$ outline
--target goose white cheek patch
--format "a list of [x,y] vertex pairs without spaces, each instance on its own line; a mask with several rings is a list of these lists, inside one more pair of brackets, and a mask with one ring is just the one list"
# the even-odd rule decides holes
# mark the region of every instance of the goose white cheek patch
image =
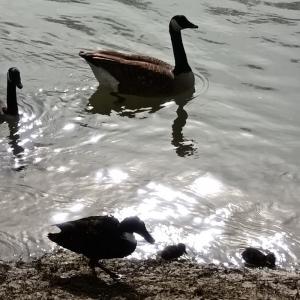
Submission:
[[171,26],[174,31],[180,31],[182,28],[177,22],[175,19],[172,19],[171,22]]

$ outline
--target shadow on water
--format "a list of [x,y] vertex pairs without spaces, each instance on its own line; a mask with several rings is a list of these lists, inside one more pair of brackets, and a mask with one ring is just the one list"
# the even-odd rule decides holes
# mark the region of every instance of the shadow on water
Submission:
[[144,98],[132,96],[128,97],[122,96],[111,92],[107,90],[98,88],[90,98],[87,110],[92,113],[106,115],[110,115],[114,112],[123,117],[134,118],[147,118],[147,114],[151,114],[158,111],[171,101],[175,102],[178,106],[177,111],[176,110],[177,116],[172,125],[172,138],[171,143],[175,148],[177,155],[181,157],[190,156],[194,154],[197,149],[192,139],[189,140],[184,137],[183,130],[188,118],[188,114],[184,108],[184,107],[193,97],[194,89],[180,95],[158,98]]
[[[20,139],[20,135],[18,134],[19,130],[19,120],[18,118],[16,119],[9,119],[5,120],[5,121],[8,125],[9,132],[8,139],[8,144],[16,161],[16,167],[12,168],[16,171],[20,171],[24,169],[25,165],[19,163],[23,160],[24,156],[24,149],[23,147],[19,145]],[[4,120],[1,120],[0,124],[4,123]]]

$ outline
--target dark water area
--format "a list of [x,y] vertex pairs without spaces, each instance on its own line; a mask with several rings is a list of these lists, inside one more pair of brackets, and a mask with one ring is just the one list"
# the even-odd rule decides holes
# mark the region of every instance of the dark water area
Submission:
[[[300,252],[300,208],[299,204],[300,180],[299,131],[300,123],[299,86],[300,72],[300,1],[286,1],[229,0],[221,1],[146,1],[44,0],[12,1],[0,0],[0,99],[6,100],[6,72],[9,67],[16,66],[20,69],[24,87],[18,94],[21,117],[18,122],[0,122],[0,247],[1,259],[27,258],[44,253],[55,246],[45,237],[52,224],[91,215],[108,213],[120,218],[131,215],[140,215],[157,241],[156,245],[147,245],[142,240],[133,256],[139,258],[148,257],[167,244],[181,242],[187,243],[189,253],[199,261],[241,265],[241,248],[250,245],[274,251],[280,266],[292,268],[298,264]],[[147,54],[174,64],[168,25],[171,17],[176,14],[183,14],[200,27],[196,30],[183,30],[183,39],[188,59],[196,78],[195,94],[175,98],[150,99],[128,96],[121,100],[100,88],[89,67],[77,54],[82,49],[110,49]]]

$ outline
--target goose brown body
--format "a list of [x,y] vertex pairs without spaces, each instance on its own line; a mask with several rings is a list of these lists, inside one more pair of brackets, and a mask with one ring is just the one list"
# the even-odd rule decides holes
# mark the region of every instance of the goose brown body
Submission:
[[[170,65],[160,60],[148,56],[134,55],[126,54],[114,51],[98,51],[94,52],[81,52],[80,54],[90,65],[94,73],[96,78],[99,78],[99,71],[103,74],[105,69],[113,79],[109,80],[112,82],[111,86],[114,90],[124,94],[147,95],[166,94],[173,89],[174,80],[173,67]],[[99,79],[100,83],[105,84],[105,79]],[[117,84],[117,88],[113,86]]]
[[144,96],[153,96],[175,94],[194,88],[195,81],[193,72],[188,64],[181,37],[181,30],[187,28],[197,28],[197,26],[188,21],[185,16],[174,16],[170,22],[169,28],[175,60],[175,67],[159,59],[153,57],[136,54],[128,54],[115,51],[106,50],[88,51],[80,51],[79,55],[85,59],[89,64],[100,84],[109,86],[115,91],[126,94],[130,94]]

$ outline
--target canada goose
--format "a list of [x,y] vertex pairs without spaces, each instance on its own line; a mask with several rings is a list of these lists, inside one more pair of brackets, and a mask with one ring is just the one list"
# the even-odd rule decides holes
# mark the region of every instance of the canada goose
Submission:
[[150,243],[154,243],[154,239],[147,230],[143,221],[142,221],[137,217],[129,217],[120,222],[112,216],[92,216],[88,217],[55,225],[62,230],[58,233],[49,233],[48,235],[49,239],[59,245],[72,251],[83,255],[90,259],[89,264],[95,275],[95,267],[99,267],[107,273],[114,279],[118,278],[118,275],[104,267],[99,261],[101,259],[122,258],[131,254],[135,250],[137,243],[133,234],[134,232],[144,237],[145,240]]
[[184,15],[176,15],[171,20],[169,24],[169,31],[171,38],[175,62],[175,67],[165,62],[155,58],[147,56],[121,53],[114,51],[107,51],[103,50],[90,52],[88,51],[80,51],[79,55],[87,61],[99,83],[110,87],[113,91],[125,94],[129,94],[141,96],[156,96],[174,94],[178,94],[187,90],[194,88],[195,80],[194,75],[188,63],[181,36],[181,30],[188,28],[198,28],[198,26],[194,25]]
[[180,243],[176,245],[171,245],[167,246],[159,253],[162,259],[163,258],[165,260],[171,260],[176,259],[183,255],[183,254],[187,254],[185,244],[181,243]]
[[275,266],[276,258],[274,254],[273,253],[269,253],[266,255],[259,250],[255,248],[250,247],[246,249],[242,252],[242,256],[248,266],[253,267],[265,267],[274,268]]
[[16,87],[17,87],[22,90],[23,84],[22,86],[20,72],[17,68],[13,67],[8,70],[7,75],[7,103],[6,107],[2,101],[0,104],[0,115],[18,116],[19,115],[18,108],[16,91]]

